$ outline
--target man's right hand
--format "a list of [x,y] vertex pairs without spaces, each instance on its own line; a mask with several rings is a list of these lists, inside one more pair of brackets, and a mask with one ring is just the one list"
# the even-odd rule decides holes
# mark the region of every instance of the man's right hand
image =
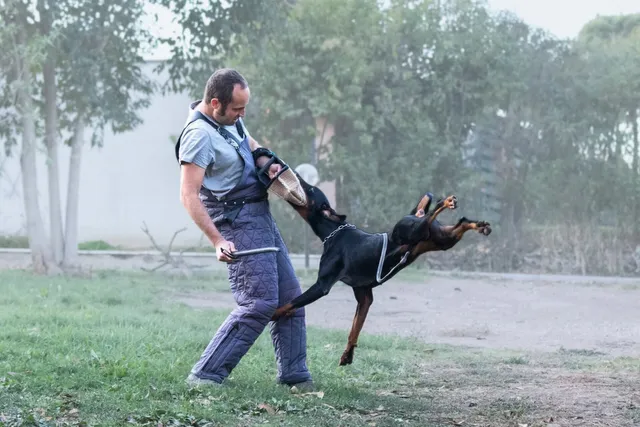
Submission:
[[[222,262],[231,263],[236,261],[227,254],[236,250],[233,242],[228,241],[223,239],[215,244],[217,259]],[[222,251],[223,248],[225,252]]]

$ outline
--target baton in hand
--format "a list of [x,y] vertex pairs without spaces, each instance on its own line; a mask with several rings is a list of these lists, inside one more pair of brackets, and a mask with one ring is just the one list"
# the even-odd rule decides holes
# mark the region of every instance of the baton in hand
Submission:
[[240,251],[230,252],[223,248],[221,248],[221,252],[233,259],[241,257],[246,256],[257,254],[272,252],[278,252],[281,250],[277,247],[263,247],[265,248],[260,248],[245,250]]

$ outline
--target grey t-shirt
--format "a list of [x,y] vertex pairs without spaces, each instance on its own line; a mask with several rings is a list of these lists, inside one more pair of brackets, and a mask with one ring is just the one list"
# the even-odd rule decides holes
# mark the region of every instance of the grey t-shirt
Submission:
[[[232,145],[227,142],[213,126],[203,120],[197,120],[187,126],[182,136],[179,151],[179,162],[193,163],[205,169],[205,175],[203,181],[203,186],[208,189],[217,197],[221,197],[225,195],[237,185],[242,176],[244,163],[240,155]],[[235,125],[222,126],[241,142],[242,140]],[[190,104],[191,111],[198,105],[199,100]],[[241,121],[245,135],[249,136],[247,129]],[[185,124],[191,119],[191,112]]]

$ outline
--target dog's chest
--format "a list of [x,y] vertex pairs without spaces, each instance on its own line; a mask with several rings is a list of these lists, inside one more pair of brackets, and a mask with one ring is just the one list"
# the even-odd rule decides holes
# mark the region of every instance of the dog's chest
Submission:
[[342,249],[342,261],[344,266],[339,280],[352,287],[356,287],[369,286],[375,283],[379,265],[381,258],[383,247],[383,235],[376,235],[367,234],[361,235],[356,239],[348,239],[348,243]]

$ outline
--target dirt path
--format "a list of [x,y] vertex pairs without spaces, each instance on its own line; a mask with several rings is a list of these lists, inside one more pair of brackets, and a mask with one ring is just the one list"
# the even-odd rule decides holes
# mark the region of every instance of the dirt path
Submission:
[[[423,425],[441,425],[511,427],[628,427],[640,424],[640,374],[636,360],[614,359],[619,356],[640,357],[640,279],[483,274],[470,277],[432,274],[423,284],[393,280],[374,290],[374,302],[364,328],[367,334],[413,337],[427,342],[496,349],[520,350],[522,354],[491,352],[435,350],[430,356],[416,359],[420,371],[409,384],[399,382],[394,390],[377,390],[380,396],[400,396],[423,408],[418,417]],[[343,330],[345,343],[355,309],[352,290],[339,282],[328,295],[307,307],[308,324]],[[178,294],[180,300],[193,307],[233,308],[234,303],[230,293]],[[336,361],[341,348],[335,350]],[[373,424],[380,420],[371,418]]]
[[[539,351],[576,350],[596,351],[611,356],[640,356],[640,280],[567,278],[561,276],[487,275],[477,279],[437,276],[426,279],[424,283],[410,283],[394,280],[374,290],[374,303],[369,313],[363,333],[379,335],[391,334],[420,339],[430,343],[441,343],[492,348],[503,348]],[[308,325],[345,330],[350,328],[355,309],[355,302],[351,289],[339,282],[327,296],[307,307]],[[234,302],[230,293],[179,294],[180,300],[193,307],[233,308]]]

